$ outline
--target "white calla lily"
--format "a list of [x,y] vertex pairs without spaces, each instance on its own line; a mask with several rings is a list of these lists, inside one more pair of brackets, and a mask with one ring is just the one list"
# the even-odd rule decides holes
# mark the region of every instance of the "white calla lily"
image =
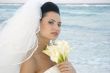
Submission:
[[67,42],[63,40],[64,41],[56,41],[56,45],[48,45],[45,51],[44,49],[43,52],[49,56],[51,57],[49,58],[53,61],[57,63],[60,63],[66,60],[67,60],[68,55],[70,51],[70,50],[69,46]]

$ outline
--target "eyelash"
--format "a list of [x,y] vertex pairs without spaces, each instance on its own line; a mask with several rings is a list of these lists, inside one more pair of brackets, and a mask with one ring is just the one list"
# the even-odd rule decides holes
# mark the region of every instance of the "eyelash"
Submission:
[[54,22],[50,21],[47,22],[50,24],[54,24]]
[[61,27],[61,24],[58,24],[59,27]]

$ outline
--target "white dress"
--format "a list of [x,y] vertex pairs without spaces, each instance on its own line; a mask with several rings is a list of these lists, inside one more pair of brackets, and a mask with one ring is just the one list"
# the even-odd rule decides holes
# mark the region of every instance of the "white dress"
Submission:
[[[15,65],[15,66],[4,67],[0,67],[0,73],[19,73],[20,71],[20,67]],[[56,65],[46,70],[44,73],[60,73],[60,72]]]
[[[16,66],[3,67],[0,68],[0,73],[19,73],[20,69],[20,67],[15,65]],[[60,73],[60,72],[56,65],[46,70],[44,73]]]
[[44,73],[60,73],[60,72],[56,65],[46,70]]

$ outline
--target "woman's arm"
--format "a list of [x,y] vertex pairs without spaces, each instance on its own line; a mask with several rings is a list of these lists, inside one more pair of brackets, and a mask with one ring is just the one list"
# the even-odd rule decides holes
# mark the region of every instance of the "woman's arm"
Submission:
[[58,63],[58,67],[61,73],[76,73],[76,71],[70,62],[67,61],[59,64]]
[[36,73],[33,71],[35,71],[34,67],[35,68],[33,64],[33,61],[34,60],[30,59],[28,60],[22,64],[21,63],[20,73]]

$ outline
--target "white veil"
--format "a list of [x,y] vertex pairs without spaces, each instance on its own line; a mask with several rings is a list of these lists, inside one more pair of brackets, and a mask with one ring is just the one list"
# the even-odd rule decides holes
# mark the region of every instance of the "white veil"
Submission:
[[43,3],[47,1],[48,0],[40,0],[42,1],[36,0],[30,0],[26,2],[22,7],[18,9],[16,13],[15,13],[13,17],[12,17],[6,21],[4,22],[6,23],[2,23],[2,25],[6,25],[1,29],[0,30],[0,66],[4,66],[16,64],[19,64],[25,61],[32,56],[33,52],[36,50],[38,45],[37,44],[38,39],[37,38],[36,33],[39,32],[40,28],[39,27],[39,21],[41,12],[40,7]]

